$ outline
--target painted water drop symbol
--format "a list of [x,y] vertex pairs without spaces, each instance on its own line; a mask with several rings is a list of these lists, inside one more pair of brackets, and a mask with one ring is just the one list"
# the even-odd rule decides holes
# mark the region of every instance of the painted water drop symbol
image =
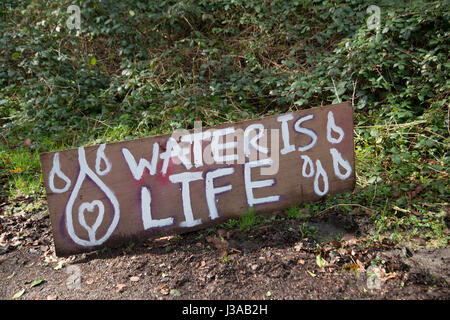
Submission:
[[[86,202],[81,204],[78,211],[80,225],[84,227],[88,233],[89,237],[90,242],[95,242],[95,237],[96,231],[100,225],[103,219],[104,213],[104,206],[102,202],[98,200],[95,200],[91,202]],[[83,213],[87,210],[89,212],[94,212],[94,207],[98,207],[98,214],[96,219],[93,225],[92,226],[88,226],[85,219],[85,214]]]
[[[84,148],[80,147],[78,150],[78,154],[80,170],[78,177],[73,190],[67,203],[65,212],[66,214],[66,225],[69,235],[75,243],[85,246],[89,246],[100,245],[108,239],[117,226],[120,216],[120,210],[119,203],[113,192],[103,182],[88,166]],[[95,200],[89,204],[90,203],[83,203],[79,208],[78,213],[83,215],[83,217],[79,216],[79,222],[88,232],[89,236],[89,240],[82,239],[76,235],[73,224],[73,216],[72,214],[74,203],[77,198],[82,185],[87,176],[88,178],[100,188],[112,204],[114,211],[113,219],[105,234],[99,239],[97,239],[95,234],[98,228],[101,224],[104,216],[101,212],[105,205],[99,200]],[[93,226],[89,227],[84,220],[84,213],[85,209],[89,211],[93,210],[93,206],[99,206],[99,214]]]
[[[301,157],[304,161],[302,168],[302,173],[303,177],[308,178],[312,177],[314,174],[314,166],[312,161],[310,157],[306,155],[301,155]],[[309,168],[309,173],[306,173],[306,170],[308,166]]]
[[[343,159],[341,154],[337,149],[333,148],[329,149],[333,159],[334,174],[339,178],[339,179],[344,180],[348,178],[351,174],[352,173],[352,169],[348,161],[347,161]],[[345,174],[342,174],[339,168],[339,164],[340,165],[346,170]]]
[[[344,136],[344,132],[343,129],[335,124],[334,116],[332,111],[329,111],[328,115],[327,128],[327,140],[331,143],[335,144],[339,143],[343,140]],[[340,135],[338,139],[333,138],[331,134],[332,130]]]
[[[70,187],[71,186],[71,182],[69,178],[62,172],[60,168],[59,154],[57,151],[54,155],[53,160],[53,166],[50,172],[49,177],[49,186],[51,191],[55,193],[63,193],[67,191]],[[61,179],[65,181],[66,185],[62,188],[56,188],[54,184],[55,175],[56,175]]]
[[[317,195],[321,196],[325,195],[328,191],[329,187],[328,183],[328,179],[326,171],[323,168],[320,159],[316,160],[316,174],[314,180],[314,190]],[[321,175],[323,182],[324,185],[323,190],[320,190],[319,185],[319,178]]]
[[[107,145],[104,144],[100,145],[97,151],[96,161],[95,165],[95,169],[97,173],[97,174],[102,175],[102,176],[108,174],[111,169],[111,163],[107,158],[105,155],[104,150],[106,146]],[[101,168],[101,163],[102,159],[105,164],[105,168],[103,171]]]

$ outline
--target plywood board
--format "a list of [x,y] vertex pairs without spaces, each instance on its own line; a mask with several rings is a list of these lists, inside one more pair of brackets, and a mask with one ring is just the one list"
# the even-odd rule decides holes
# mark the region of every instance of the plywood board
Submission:
[[178,132],[171,134],[55,152],[42,153],[40,157],[47,195],[56,253],[61,256],[93,250],[107,246],[117,246],[128,241],[204,228],[247,212],[249,207],[253,207],[256,213],[268,213],[284,209],[303,202],[318,200],[326,196],[353,189],[355,184],[355,169],[353,134],[353,111],[350,103],[342,103],[248,121]]

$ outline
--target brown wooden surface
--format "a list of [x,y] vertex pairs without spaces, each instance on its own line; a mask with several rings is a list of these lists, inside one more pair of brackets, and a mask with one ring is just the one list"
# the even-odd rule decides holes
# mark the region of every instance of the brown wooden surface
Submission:
[[[79,191],[74,194],[77,181],[83,171],[80,164],[79,149],[72,149],[58,152],[60,170],[70,181],[70,187],[63,192],[57,193],[51,190],[62,190],[66,184],[57,173],[51,180],[51,173],[54,166],[55,152],[41,153],[41,163],[46,189],[56,251],[57,255],[67,255],[109,246],[116,246],[129,241],[153,236],[190,231],[208,226],[245,213],[249,209],[244,178],[244,162],[250,161],[242,154],[243,144],[238,142],[239,163],[203,165],[197,168],[193,166],[189,170],[182,164],[170,162],[166,174],[161,174],[162,159],[158,160],[156,175],[150,175],[146,168],[141,179],[136,180],[133,176],[122,152],[122,148],[127,148],[138,163],[142,157],[151,162],[154,142],[160,144],[159,153],[163,153],[170,135],[158,136],[107,144],[103,153],[112,165],[108,174],[102,175],[95,169],[99,146],[84,147],[88,169],[99,179],[93,179],[88,174],[82,181]],[[210,129],[215,129],[232,127],[245,130],[249,125],[257,123],[263,124],[266,129],[269,155],[262,157],[279,158],[279,168],[277,173],[272,175],[261,175],[260,168],[251,169],[251,181],[274,179],[274,185],[253,190],[255,198],[280,195],[279,201],[254,206],[257,213],[267,213],[284,209],[303,202],[320,200],[323,196],[318,195],[314,190],[314,176],[306,179],[302,174],[303,160],[300,155],[308,155],[314,163],[319,159],[328,177],[329,191],[325,194],[334,194],[353,189],[355,184],[353,130],[353,115],[351,103],[333,105],[292,112],[293,120],[288,121],[290,142],[297,150],[284,154],[279,154],[284,145],[282,137],[281,122],[277,121],[278,115],[256,120],[221,125]],[[202,179],[190,182],[190,199],[194,219],[201,219],[202,223],[193,227],[184,227],[179,224],[186,220],[184,213],[180,183],[171,183],[169,176],[184,172],[201,172]],[[216,195],[216,204],[219,217],[213,220],[209,217],[210,212],[206,201],[205,184],[206,174],[216,168],[234,167],[234,173],[214,180],[215,188],[231,184],[232,190]],[[142,187],[150,190],[152,220],[173,217],[173,225],[144,230],[142,214]],[[73,233],[80,239],[88,241],[90,235],[80,221],[78,213],[81,205],[86,227],[92,227],[98,223],[94,239],[106,238],[100,244],[92,245],[82,244],[74,239],[68,230],[68,211],[72,214]],[[295,120],[308,115],[314,115],[313,119],[304,122],[301,127],[313,130],[317,135],[317,143],[309,151],[299,152],[297,148],[308,144],[312,141],[308,135],[294,131]],[[352,169],[351,175],[344,179],[338,178],[335,173],[330,148],[335,148]],[[328,113],[333,112],[335,125],[343,130],[344,138],[338,143],[333,144],[327,138]],[[116,214],[112,200],[98,184],[99,180],[109,189],[117,201],[120,212],[115,228],[111,228]],[[104,208],[103,219],[99,219],[99,206],[92,205],[101,202]],[[100,173],[107,167],[103,159],[100,163]],[[279,137],[271,143],[271,134],[279,133]],[[68,210],[68,202],[72,197],[73,201],[72,210]],[[319,179],[319,188],[323,190],[323,180]],[[203,141],[203,147],[209,145],[211,141]],[[332,130],[333,139],[340,136]],[[50,180],[53,181],[54,187],[50,188]],[[341,173],[347,171],[340,166]],[[106,237],[110,228],[113,232]],[[275,148],[279,141],[279,149]]]

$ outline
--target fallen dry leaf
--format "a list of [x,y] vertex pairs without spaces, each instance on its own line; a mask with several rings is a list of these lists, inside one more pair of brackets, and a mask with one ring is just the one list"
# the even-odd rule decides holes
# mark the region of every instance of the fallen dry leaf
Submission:
[[235,248],[231,248],[230,250],[230,254],[238,254],[243,253],[241,251]]
[[347,246],[356,244],[358,240],[355,238],[353,234],[345,234],[342,238],[342,239]]
[[223,229],[219,229],[217,232],[219,235],[225,238],[229,239],[231,235],[231,231],[227,231]]
[[23,146],[28,147],[30,147],[32,142],[31,139],[27,138],[23,143]]
[[395,273],[390,273],[388,276],[380,278],[382,279],[380,280],[384,282],[390,279],[395,278],[397,275],[397,273],[393,272]]
[[303,248],[303,244],[304,243],[301,242],[297,243],[294,247],[295,251],[297,251],[297,252],[301,250]]
[[365,272],[366,268],[365,270],[364,264],[361,261],[357,259],[356,262],[356,263],[358,267],[358,271],[361,272]]
[[136,276],[132,276],[131,278],[130,276],[130,281],[135,282],[139,281],[140,279],[140,277]]
[[168,295],[170,291],[168,291],[170,290],[166,288],[162,288],[160,291],[160,293],[164,295]]
[[302,265],[306,264],[304,263],[306,262],[302,259],[298,259],[298,261],[297,262]]
[[351,270],[355,271],[358,270],[358,265],[356,264],[348,264],[344,266],[344,269],[347,270]]
[[207,242],[212,243],[216,248],[217,249],[227,249],[228,247],[228,242],[225,240],[218,237],[212,236],[208,236],[205,238]]
[[128,286],[125,284],[117,284],[116,287],[117,288],[116,291],[118,293],[124,292],[122,291]]
[[49,300],[57,300],[57,295],[48,295],[46,299]]
[[219,257],[222,258],[228,257],[227,256],[227,250],[225,249],[223,249],[219,251]]
[[343,245],[338,241],[336,240],[332,240],[330,244],[335,248],[338,249]]
[[428,159],[426,160],[429,164],[434,165],[438,165],[440,164],[439,161],[432,159]]
[[413,191],[409,192],[407,192],[407,193],[411,200],[415,198],[418,195],[424,190],[424,188],[421,184],[417,185]]
[[173,235],[168,235],[170,236],[165,236],[158,238],[154,239],[153,241],[157,242],[162,241],[168,241],[176,237]]

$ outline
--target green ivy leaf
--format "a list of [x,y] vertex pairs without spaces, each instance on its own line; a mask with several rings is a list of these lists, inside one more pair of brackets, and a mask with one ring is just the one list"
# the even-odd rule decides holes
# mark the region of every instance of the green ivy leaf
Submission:
[[41,284],[45,282],[47,280],[43,279],[37,279],[35,280],[34,280],[30,286],[30,288],[32,288]]

